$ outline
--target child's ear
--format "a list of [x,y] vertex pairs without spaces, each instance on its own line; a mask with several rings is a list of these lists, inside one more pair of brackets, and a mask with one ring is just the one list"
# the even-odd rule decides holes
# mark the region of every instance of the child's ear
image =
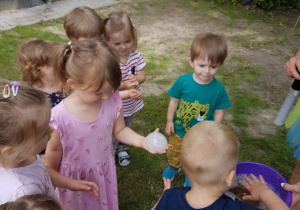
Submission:
[[67,79],[67,85],[73,89],[75,89],[76,85],[76,84],[73,79]]
[[194,68],[194,65],[192,60],[191,59],[190,57],[188,60],[191,67]]
[[229,188],[233,185],[235,177],[236,172],[235,168],[234,170],[231,170],[228,174],[226,180],[227,185]]
[[9,155],[13,147],[11,146],[5,146],[1,148],[0,147],[0,151],[1,155]]

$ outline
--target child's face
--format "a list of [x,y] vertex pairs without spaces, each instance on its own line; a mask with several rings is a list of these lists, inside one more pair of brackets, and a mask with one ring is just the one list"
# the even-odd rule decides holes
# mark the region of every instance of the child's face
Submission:
[[194,59],[194,61],[189,60],[190,65],[191,65],[194,70],[194,78],[198,84],[207,84],[211,82],[214,76],[217,72],[217,71],[220,66],[219,64],[217,65],[211,64],[210,60],[209,62],[206,56],[206,58],[204,59],[200,58]]
[[124,29],[119,32],[111,33],[109,37],[109,43],[118,53],[120,57],[128,57],[133,47],[133,42],[132,38],[125,33],[125,29]]
[[103,100],[107,100],[114,91],[110,84],[106,81],[103,85],[99,91],[95,92],[95,89],[97,88],[93,87],[93,86],[86,89],[82,89],[82,91],[80,88],[76,89],[76,91],[82,102],[86,104],[98,104]]

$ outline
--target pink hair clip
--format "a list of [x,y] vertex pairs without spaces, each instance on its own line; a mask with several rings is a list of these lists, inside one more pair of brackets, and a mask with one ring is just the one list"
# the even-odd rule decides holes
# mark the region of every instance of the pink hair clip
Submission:
[[18,90],[18,89],[21,85],[22,84],[18,81],[13,81],[8,83],[10,84],[8,85],[12,86],[12,90],[13,96],[17,96]]

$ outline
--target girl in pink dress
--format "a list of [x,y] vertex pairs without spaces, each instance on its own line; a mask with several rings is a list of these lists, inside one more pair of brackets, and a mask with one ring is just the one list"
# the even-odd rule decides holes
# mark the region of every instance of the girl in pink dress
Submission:
[[149,150],[146,146],[145,141],[145,137],[139,135],[129,128],[125,126],[123,115],[122,102],[117,90],[121,81],[121,73],[118,60],[115,55],[113,50],[103,41],[90,39],[76,42],[70,46],[66,44],[60,44],[54,49],[57,62],[54,68],[67,78],[67,84],[73,89],[73,93],[61,103],[52,109],[50,124],[54,129],[52,136],[47,146],[46,155],[46,165],[73,179],[88,180],[96,183],[99,187],[99,197],[88,197],[85,193],[75,192],[58,188],[57,193],[60,201],[64,209],[81,210],[113,210],[118,209],[117,182],[114,156],[112,145],[112,134],[122,142]]

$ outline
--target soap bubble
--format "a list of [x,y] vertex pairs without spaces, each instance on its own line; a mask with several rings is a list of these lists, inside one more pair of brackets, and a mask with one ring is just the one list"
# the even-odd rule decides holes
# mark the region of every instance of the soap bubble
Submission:
[[168,145],[167,140],[164,135],[158,132],[151,132],[146,138],[146,144],[149,149],[154,152],[159,153],[163,152],[167,147]]

